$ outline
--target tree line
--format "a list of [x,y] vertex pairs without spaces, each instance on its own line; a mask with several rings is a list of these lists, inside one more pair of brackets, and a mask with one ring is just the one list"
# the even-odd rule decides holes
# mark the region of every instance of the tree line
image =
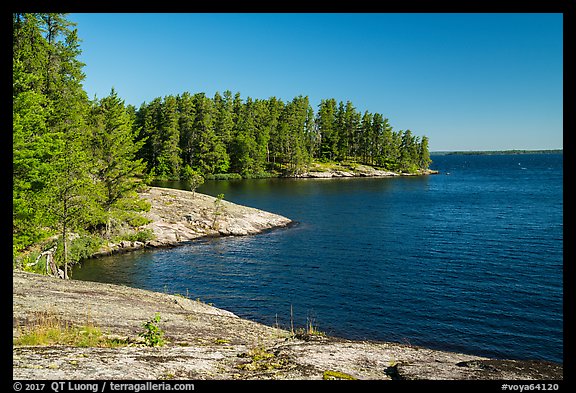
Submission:
[[63,277],[68,276],[68,263],[81,258],[101,245],[101,239],[109,239],[139,227],[148,222],[140,215],[151,207],[138,197],[137,191],[142,182],[141,176],[146,164],[136,156],[144,142],[137,140],[133,115],[113,89],[106,98],[89,100],[82,86],[84,64],[79,61],[80,43],[75,26],[61,14],[48,13],[44,14],[13,14],[13,211],[13,251],[15,257],[32,245],[44,241],[56,242],[54,256],[63,267]]
[[307,170],[313,161],[354,161],[401,171],[412,171],[429,166],[428,138],[413,135],[410,130],[394,132],[387,119],[379,113],[359,112],[349,101],[345,103],[330,99],[322,100],[315,114],[307,96],[299,96],[286,103],[274,97],[267,99],[241,98],[240,93],[233,94],[228,90],[211,98],[204,93],[173,95],[155,99],[136,108],[125,103],[114,89],[104,98],[89,99],[82,86],[84,65],[79,59],[81,51],[77,28],[63,13],[15,13],[13,17],[13,199],[13,242],[14,264],[24,266],[38,263],[30,249],[42,243],[37,254],[48,247],[55,249],[54,256],[64,268],[63,275],[68,275],[68,264],[91,254],[105,242],[123,237],[144,240],[152,235],[141,228],[148,222],[141,213],[150,209],[149,204],[138,197],[138,192],[150,178],[188,179],[231,176],[258,177],[277,175],[293,176]]
[[216,92],[213,98],[207,97],[205,93],[171,95],[142,104],[138,110],[134,110],[135,127],[140,130],[139,139],[144,142],[138,156],[147,163],[147,172],[157,178],[179,179],[187,166],[205,176],[231,173],[238,174],[243,177],[261,177],[276,174],[291,176],[307,171],[312,161],[349,161],[381,167],[388,170],[414,172],[420,169],[427,169],[431,161],[428,146],[428,138],[413,135],[411,130],[394,131],[388,120],[381,113],[359,112],[350,101],[337,103],[335,99],[322,99],[315,114],[307,96],[299,96],[286,103],[275,97],[264,99],[241,98],[240,94],[227,90],[222,93]]

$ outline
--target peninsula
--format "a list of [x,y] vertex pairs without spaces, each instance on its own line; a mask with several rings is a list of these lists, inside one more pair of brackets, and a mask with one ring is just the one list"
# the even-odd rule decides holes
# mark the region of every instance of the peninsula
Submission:
[[125,240],[117,243],[109,242],[91,257],[97,257],[135,250],[146,247],[151,248],[175,246],[204,237],[237,236],[252,235],[271,229],[285,227],[293,223],[289,218],[250,207],[236,204],[225,200],[200,193],[168,188],[154,187],[149,187],[138,195],[150,203],[150,211],[144,214],[151,222],[142,228],[152,230],[153,239],[143,242]]

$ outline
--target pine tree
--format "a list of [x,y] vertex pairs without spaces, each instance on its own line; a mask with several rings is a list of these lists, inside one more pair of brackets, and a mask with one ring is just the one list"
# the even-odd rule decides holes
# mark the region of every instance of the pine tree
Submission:
[[324,99],[320,102],[316,121],[320,137],[320,148],[319,157],[323,159],[332,160],[338,155],[337,149],[338,147],[338,133],[336,127],[336,120],[335,116],[336,110],[336,103],[335,99]]
[[411,130],[407,129],[402,135],[401,139],[400,160],[399,164],[401,170],[410,172],[414,172],[416,168],[418,157],[418,146],[419,142],[415,136],[413,136]]
[[[143,140],[144,144],[137,154],[137,158],[142,159],[147,165],[147,172],[155,176],[159,174],[158,166],[160,157],[162,150],[162,141],[160,129],[161,125],[162,109],[162,102],[161,98],[156,98],[149,103],[143,103],[138,110],[136,114],[136,120],[134,127],[140,130],[137,141]],[[167,170],[162,170],[163,173]]]
[[50,225],[54,228],[59,230],[63,247],[64,278],[68,278],[68,265],[69,259],[68,250],[69,236],[72,231],[82,227],[91,219],[90,212],[93,211],[95,188],[89,173],[89,157],[84,146],[86,134],[82,133],[79,127],[85,127],[80,122],[70,125],[63,129],[56,145],[55,151],[51,161],[52,170],[47,174],[48,184],[41,192],[42,197],[40,205],[50,214]]
[[182,159],[180,154],[179,141],[180,139],[179,124],[178,104],[175,96],[170,95],[165,97],[160,110],[160,126],[158,130],[160,142],[160,153],[158,159],[158,175],[175,179],[179,178]]
[[397,136],[398,135],[389,124],[389,120],[385,118],[382,123],[381,152],[380,160],[379,164],[389,170],[395,169],[396,164],[398,156],[398,150],[400,146]]
[[335,113],[335,130],[337,134],[336,158],[339,162],[345,160],[348,154],[348,142],[349,142],[347,133],[346,124],[345,107],[343,102],[339,100],[338,106]]
[[284,104],[282,100],[279,100],[275,97],[271,97],[267,102],[268,106],[269,120],[268,118],[269,135],[269,139],[267,147],[267,161],[271,168],[275,170],[276,168],[276,164],[279,158],[280,142],[280,132],[279,125],[280,117],[284,109]]
[[306,123],[308,112],[309,102],[308,97],[298,96],[285,106],[279,122],[279,132],[280,140],[279,142],[281,162],[286,165],[285,172],[289,175],[296,175],[303,171],[303,168],[310,163],[311,158],[306,147]]
[[204,177],[198,172],[192,169],[187,163],[182,170],[182,177],[181,175],[182,180],[188,184],[188,186],[192,192],[192,197],[195,198],[195,192],[198,187],[204,183]]
[[233,97],[230,90],[225,90],[222,97],[216,92],[214,97],[215,113],[215,132],[222,143],[226,146],[229,144],[232,138],[232,133],[234,126]]
[[196,109],[196,115],[194,121],[194,138],[192,142],[193,148],[192,167],[205,174],[222,173],[227,171],[229,167],[229,158],[224,145],[220,138],[215,134],[214,125],[215,111],[213,101],[206,97],[203,93],[193,95],[194,105]]
[[306,111],[306,116],[304,128],[305,130],[305,143],[309,158],[308,159],[308,164],[313,157],[317,156],[320,149],[320,142],[321,140],[319,131],[317,126],[315,122],[315,117],[314,112],[312,107],[308,104]]
[[372,121],[372,126],[370,130],[368,138],[369,150],[369,164],[374,165],[375,163],[379,163],[379,161],[382,156],[384,127],[385,125],[383,116],[379,113],[374,113]]
[[246,176],[253,173],[258,169],[256,160],[258,147],[254,136],[255,122],[254,103],[249,96],[237,115],[237,118],[230,150],[232,168],[235,172]]
[[422,169],[428,169],[429,166],[432,161],[430,157],[429,149],[428,144],[429,146],[429,141],[428,137],[424,136],[423,135],[420,143],[418,147],[418,167]]
[[196,119],[196,110],[193,97],[187,91],[181,95],[177,97],[179,118],[178,122],[179,134],[179,146],[183,165],[194,165],[196,133],[195,123]]
[[15,59],[13,63],[13,162],[12,171],[13,193],[13,245],[14,253],[36,242],[46,235],[45,231],[41,229],[44,211],[38,208],[38,194],[46,185],[46,174],[54,149],[50,146],[52,142],[52,136],[47,132],[48,102],[45,96],[38,92],[39,88],[34,86],[36,81],[35,74],[24,72],[24,64]]
[[68,277],[68,239],[70,231],[80,227],[87,219],[88,208],[94,203],[93,184],[88,171],[86,141],[87,137],[85,119],[88,106],[87,98],[81,84],[84,77],[82,70],[83,64],[77,58],[80,53],[77,32],[63,14],[14,14],[13,19],[13,147],[14,154],[13,225],[15,242],[14,252],[19,251],[51,233],[59,233],[63,244],[64,277]]
[[265,100],[254,100],[254,128],[253,132],[256,143],[256,149],[254,159],[254,166],[256,174],[264,171],[266,167],[268,155],[268,149],[270,138],[270,126],[269,122],[273,119],[270,118],[269,107]]
[[346,148],[344,157],[345,161],[350,155],[355,161],[358,155],[358,130],[360,125],[361,115],[356,109],[350,101],[347,101],[345,110],[344,119],[344,128],[345,126],[344,134],[346,138]]
[[136,159],[137,152],[143,145],[145,141],[141,139],[137,141],[138,130],[133,126],[133,118],[113,88],[110,95],[94,103],[91,113],[90,122],[92,133],[90,140],[92,154],[91,158],[93,174],[98,181],[101,188],[101,204],[105,215],[107,235],[109,238],[114,220],[122,221],[122,215],[118,216],[128,210],[137,210],[139,205],[134,190],[142,183],[139,178],[142,174],[145,166],[141,159]]
[[361,157],[361,162],[369,165],[369,157],[372,157],[371,135],[373,128],[373,115],[367,111],[365,111],[364,115],[363,115],[359,129],[358,142],[359,147],[358,152]]

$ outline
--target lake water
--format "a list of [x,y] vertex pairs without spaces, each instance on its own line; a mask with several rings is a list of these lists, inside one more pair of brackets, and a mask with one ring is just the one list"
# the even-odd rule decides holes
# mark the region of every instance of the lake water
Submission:
[[282,214],[298,222],[295,226],[248,237],[233,237],[198,241],[178,248],[137,252],[88,261],[73,271],[73,278],[123,284],[152,290],[183,294],[231,311],[240,316],[268,324],[289,328],[291,306],[295,325],[305,327],[307,320],[329,335],[350,338],[401,342],[433,348],[503,358],[563,361],[563,154],[542,155],[434,156],[431,168],[440,170],[442,174],[420,177],[332,179],[279,179],[206,182],[198,191],[213,195],[224,193],[226,200]]

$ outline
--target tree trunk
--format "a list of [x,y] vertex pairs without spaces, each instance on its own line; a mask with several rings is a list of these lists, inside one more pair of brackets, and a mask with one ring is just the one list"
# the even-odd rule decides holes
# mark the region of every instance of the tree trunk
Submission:
[[65,223],[63,226],[63,248],[64,268],[64,272],[63,279],[68,279],[68,257],[67,236],[67,228]]
[[57,277],[58,275],[58,269],[55,264],[54,261],[53,255],[51,254],[47,254],[47,262],[46,260],[47,266],[47,272],[49,268],[49,274]]

